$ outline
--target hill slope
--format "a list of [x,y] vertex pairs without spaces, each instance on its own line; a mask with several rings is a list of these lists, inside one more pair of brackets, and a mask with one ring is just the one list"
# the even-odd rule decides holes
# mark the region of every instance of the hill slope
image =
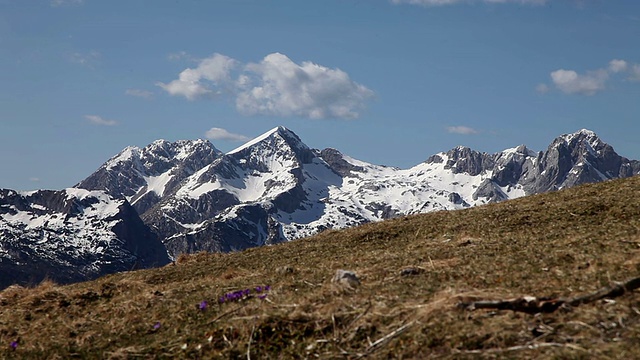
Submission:
[[[326,231],[312,238],[233,253],[182,255],[176,265],[107,276],[92,282],[63,286],[46,283],[34,289],[11,287],[0,293],[0,357],[37,358],[69,357],[98,358],[186,358],[285,357],[356,358],[365,353],[374,358],[459,358],[496,357],[523,358],[640,358],[640,294],[632,292],[620,298],[583,305],[569,311],[535,316],[505,311],[469,311],[456,308],[461,297],[475,296],[492,299],[523,295],[546,296],[569,296],[591,292],[605,285],[640,275],[640,177],[631,177],[457,211],[446,211],[399,218],[340,231]],[[352,291],[338,289],[330,280],[337,269],[354,270],[363,284]],[[240,300],[218,303],[220,297],[244,288],[250,291]]]

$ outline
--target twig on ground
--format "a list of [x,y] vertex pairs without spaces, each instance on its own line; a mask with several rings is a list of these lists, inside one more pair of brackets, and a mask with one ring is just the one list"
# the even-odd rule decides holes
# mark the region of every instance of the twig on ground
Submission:
[[320,286],[320,285],[312,283],[306,280],[303,280],[304,283],[308,285],[313,287],[317,287]]
[[252,328],[252,329],[248,343],[247,347],[247,351],[246,356],[247,354],[247,360],[251,360],[250,352],[252,339],[254,334],[255,328],[255,323]]
[[509,310],[531,314],[544,313],[551,313],[564,306],[576,307],[580,305],[594,302],[606,298],[610,299],[621,296],[636,289],[640,288],[640,277],[637,277],[622,283],[615,283],[611,286],[603,288],[595,292],[580,296],[569,298],[542,298],[527,296],[503,300],[476,300],[462,299],[457,306],[468,310],[485,309]]
[[405,331],[410,327],[415,324],[415,321],[411,321],[388,334],[372,343],[369,346],[365,351],[365,353],[360,355],[359,358],[363,357],[371,353],[395,337],[399,336],[401,334]]
[[500,353],[516,351],[529,350],[535,350],[540,348],[553,347],[564,347],[569,348],[574,350],[587,351],[587,350],[583,348],[576,345],[571,344],[553,343],[549,343],[546,342],[542,343],[533,343],[505,348],[492,348],[488,349],[468,350],[456,350],[457,353],[466,354],[479,354]]

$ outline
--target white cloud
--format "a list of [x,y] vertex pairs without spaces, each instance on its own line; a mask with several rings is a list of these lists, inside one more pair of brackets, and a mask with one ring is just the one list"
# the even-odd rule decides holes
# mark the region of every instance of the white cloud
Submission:
[[[592,95],[605,89],[608,82],[621,78],[618,74],[628,74],[628,80],[635,81],[640,81],[640,64],[633,64],[621,59],[614,59],[609,62],[607,66],[581,74],[573,70],[560,69],[550,73],[552,83],[561,91],[567,94],[573,94]],[[539,84],[535,89],[539,92],[543,92],[540,90],[548,90],[547,84]]]
[[472,128],[465,126],[450,126],[445,129],[450,133],[452,133],[466,135],[470,135],[479,133],[480,132]]
[[118,124],[117,121],[113,120],[105,119],[97,115],[86,115],[83,117],[91,123],[91,124],[103,126],[113,126]]
[[245,142],[251,139],[241,134],[231,133],[224,129],[215,127],[208,130],[205,134],[206,138],[213,140],[218,140],[239,141]]
[[545,4],[549,0],[391,0],[392,3],[397,4],[406,4],[426,6],[438,6],[451,5],[461,3],[481,3],[498,4],[509,3],[522,4],[541,5]]
[[216,95],[221,93],[220,89],[214,90],[215,87],[220,87],[230,82],[230,74],[233,68],[237,65],[237,61],[226,56],[217,53],[212,56],[201,61],[195,69],[189,68],[181,72],[178,79],[174,80],[167,84],[160,82],[155,84],[162,88],[170,94],[176,96],[183,96],[190,100],[194,100],[201,97],[211,96]]
[[152,99],[153,97],[153,93],[149,91],[145,90],[137,89],[127,89],[125,92],[126,95],[143,98],[148,99]]
[[56,7],[70,5],[79,5],[83,4],[84,0],[51,0],[50,2],[51,6]]
[[[296,116],[315,119],[328,118],[358,118],[360,110],[365,107],[365,102],[373,96],[373,91],[351,80],[347,73],[339,69],[332,69],[309,62],[297,64],[282,53],[268,54],[260,63],[250,63],[240,68],[239,62],[223,55],[217,54],[201,61],[196,69],[188,68],[180,73],[179,78],[168,83],[156,83],[170,94],[176,96],[183,96],[190,100],[221,94],[229,94],[235,97],[236,109],[241,113],[247,115]],[[239,70],[232,81],[232,72],[235,68]]]
[[250,77],[241,79],[243,86],[236,100],[236,106],[239,112],[249,115],[301,116],[314,119],[329,118],[358,118],[358,111],[363,108],[365,101],[373,96],[373,91],[351,80],[347,73],[339,69],[332,69],[309,62],[304,62],[300,65],[293,62],[285,55],[278,53],[268,55],[258,64],[250,64],[245,67]]
[[624,60],[614,59],[609,62],[609,68],[608,68],[610,72],[615,73],[621,72],[626,70],[628,65],[626,61]]
[[535,89],[537,90],[535,91],[541,94],[545,94],[549,92],[549,86],[546,84],[540,83],[542,84],[538,84]]
[[29,181],[34,182],[40,182],[41,180],[40,178],[36,177],[31,177],[30,176]]
[[567,94],[575,94],[592,95],[605,88],[605,84],[609,77],[609,75],[607,71],[603,69],[587,72],[583,76],[572,70],[559,69],[550,74],[552,80],[558,89]]

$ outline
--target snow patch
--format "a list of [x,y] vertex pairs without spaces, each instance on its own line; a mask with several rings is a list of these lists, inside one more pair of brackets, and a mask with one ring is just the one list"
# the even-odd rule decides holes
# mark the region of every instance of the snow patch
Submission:
[[285,129],[282,127],[276,127],[261,135],[253,139],[241,146],[226,153],[229,155],[237,153],[258,143],[268,138],[275,133],[279,131]]
[[108,161],[105,165],[107,170],[111,170],[119,164],[130,160],[135,158],[139,158],[140,154],[141,148],[132,146],[127,147],[117,155]]
[[162,197],[164,194],[165,188],[168,182],[172,180],[173,176],[171,174],[173,170],[169,170],[157,176],[148,176],[144,177],[147,184],[147,192],[155,192],[158,196]]

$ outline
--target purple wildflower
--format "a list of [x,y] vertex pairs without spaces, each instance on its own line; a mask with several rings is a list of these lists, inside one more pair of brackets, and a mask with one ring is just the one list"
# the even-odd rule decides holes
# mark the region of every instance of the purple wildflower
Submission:
[[263,290],[262,286],[258,286],[255,288],[256,292],[261,293]]
[[18,346],[18,342],[16,341],[12,341],[10,344],[11,349],[15,351],[16,350]]
[[266,285],[264,288],[264,291],[270,291],[271,288],[270,285]]
[[224,296],[219,298],[219,303],[224,303],[225,301],[225,297]]
[[208,305],[206,300],[203,300],[199,305],[199,309],[203,311],[206,310],[207,306]]
[[250,289],[245,289],[243,294],[244,296],[248,296],[250,293]]
[[264,293],[266,294],[259,295],[258,298],[262,300],[264,300],[267,296],[269,294]]
[[161,323],[160,322],[156,322],[153,327],[154,330],[158,330],[161,326]]

